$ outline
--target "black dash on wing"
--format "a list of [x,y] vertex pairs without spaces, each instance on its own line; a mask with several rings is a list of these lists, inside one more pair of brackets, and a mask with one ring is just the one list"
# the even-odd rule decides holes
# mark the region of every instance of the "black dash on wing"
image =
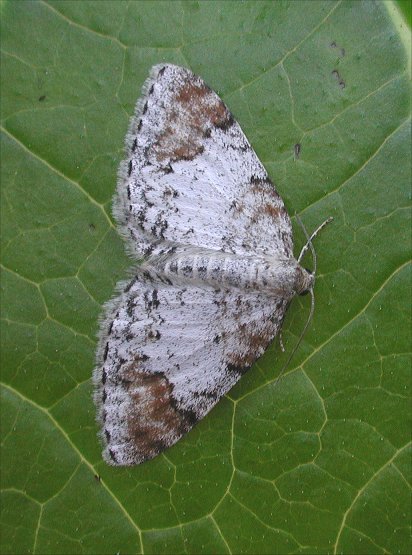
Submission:
[[171,197],[175,198],[179,196],[179,192],[174,189],[170,187],[168,187],[164,190],[163,194],[163,198]]
[[134,304],[134,300],[131,298],[130,298],[127,303],[127,315],[130,317],[132,317],[134,308],[135,308]]
[[159,71],[158,76],[162,76],[166,69],[166,66],[162,67]]
[[130,176],[132,172],[133,167],[132,160],[130,160],[128,164],[128,176]]
[[109,443],[111,438],[110,434],[106,428],[104,431],[106,437],[107,443]]
[[235,121],[233,115],[229,112],[227,117],[224,119],[216,123],[215,126],[216,127],[223,130],[224,131],[228,130],[234,123]]
[[154,246],[149,244],[149,245],[143,248],[143,254],[146,256],[150,256],[152,253],[154,249]]
[[134,361],[138,363],[140,362],[144,362],[148,360],[149,358],[148,356],[142,353],[139,353],[141,354],[137,354],[134,358]]
[[259,177],[253,174],[250,179],[251,184],[255,185],[259,185],[266,184],[272,185],[272,184],[269,178],[266,176],[262,178]]
[[114,323],[114,321],[111,321],[111,322],[108,329],[108,335],[110,335],[112,331]]
[[120,357],[119,356],[118,364],[117,362],[116,369],[116,373],[118,373],[124,364],[125,364],[126,360]]
[[142,112],[143,115],[146,114],[148,108],[148,104],[147,101],[144,105]]
[[[137,138],[135,138],[133,142],[131,150],[133,151],[131,152],[135,152],[135,151],[137,147]],[[141,122],[140,120],[139,126],[141,126]],[[139,128],[138,126],[138,130],[140,130]]]
[[151,95],[153,93],[154,89],[154,84],[152,84],[149,90],[149,93],[147,94]]
[[146,310],[150,311],[153,307],[154,308],[156,309],[159,305],[160,303],[158,299],[158,290],[154,288],[151,294],[151,299],[148,291],[145,292],[143,296],[144,297],[145,305]]
[[153,278],[149,271],[145,270],[144,270],[142,274],[145,279],[150,282],[154,281],[153,280]]
[[144,210],[140,210],[137,214],[137,218],[139,222],[140,226],[142,226],[142,228],[146,220],[146,214]]
[[174,171],[170,163],[170,162],[165,166],[160,169],[166,174],[174,173]]
[[128,292],[134,284],[138,281],[138,277],[136,275],[126,286],[124,290],[124,292]]
[[102,400],[102,401],[104,404],[107,398],[107,394],[105,389],[103,389]]
[[107,380],[107,375],[105,370],[103,370],[102,375],[102,383],[104,386]]
[[128,184],[127,189],[127,195],[129,201],[131,198],[131,194],[130,187]]
[[221,338],[221,336],[220,335],[216,335],[213,340],[214,343],[218,344],[220,342]]
[[108,342],[107,342],[105,346],[104,354],[103,357],[103,361],[106,361],[108,354],[109,347]]
[[232,364],[228,364],[227,366],[227,370],[229,373],[233,373],[241,375],[245,373],[250,369],[250,365],[242,366],[240,366]]
[[[142,120],[140,119],[137,129],[138,133],[141,130],[142,126]],[[137,146],[137,141],[135,138],[136,148]]]
[[114,453],[110,448],[109,450],[109,454],[112,460],[116,463],[117,463],[117,461]]
[[152,293],[152,305],[155,309],[156,308],[158,307],[160,303],[158,299],[158,290],[156,289],[154,289]]
[[147,335],[148,338],[151,339],[156,340],[160,339],[161,335],[159,331],[158,330],[152,331],[154,330],[150,330]]

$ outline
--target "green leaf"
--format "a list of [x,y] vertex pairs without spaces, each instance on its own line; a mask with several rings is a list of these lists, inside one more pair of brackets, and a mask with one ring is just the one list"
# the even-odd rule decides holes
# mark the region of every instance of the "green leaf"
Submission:
[[[393,2],[312,1],[308,2],[144,2],[1,1],[2,36],[2,422],[2,553],[349,553],[410,553],[410,483],[410,339],[410,34]],[[276,342],[223,401],[183,440],[155,460],[134,468],[109,468],[101,459],[92,395],[91,377],[100,309],[131,264],[109,213],[129,117],[151,65],[164,61],[189,66],[222,95],[272,176],[291,214],[298,212],[309,231],[331,215],[335,220],[316,241],[319,265],[314,322],[282,380],[275,380],[308,315],[309,300],[299,298],[291,304],[283,332],[286,354]],[[305,240],[296,226],[296,253]]]

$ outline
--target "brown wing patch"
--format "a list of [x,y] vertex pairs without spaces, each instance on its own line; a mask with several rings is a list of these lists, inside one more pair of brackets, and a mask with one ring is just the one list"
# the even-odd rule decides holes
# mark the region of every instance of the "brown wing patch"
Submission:
[[128,383],[128,392],[133,403],[133,408],[127,418],[127,425],[129,441],[137,459],[142,460],[147,460],[152,458],[176,441],[194,425],[193,418],[176,407],[172,396],[173,388],[162,372],[150,374],[130,369],[126,371]]
[[191,160],[204,150],[203,144],[212,127],[226,128],[232,124],[234,120],[230,112],[218,96],[199,78],[188,73],[185,80],[174,84],[174,102],[170,102],[166,107],[165,120],[168,124],[158,138],[154,146],[155,156],[158,162],[182,160]]
[[[287,303],[284,299],[280,299],[276,306],[276,310],[271,318],[265,319],[261,321],[258,320],[248,323],[243,322],[238,324],[235,334],[237,339],[236,348],[232,350],[227,350],[225,360],[227,364],[227,368],[231,371],[242,373],[246,372],[252,365],[263,353],[274,338],[278,330],[282,324],[286,309]],[[238,320],[242,311],[251,309],[246,306],[242,306],[242,301],[239,297],[239,303],[233,315],[234,320]]]
[[265,350],[274,337],[275,333],[275,328],[270,326],[257,330],[252,330],[246,324],[242,324],[239,328],[239,343],[236,350],[227,354],[227,363],[231,366],[240,369],[248,369]]

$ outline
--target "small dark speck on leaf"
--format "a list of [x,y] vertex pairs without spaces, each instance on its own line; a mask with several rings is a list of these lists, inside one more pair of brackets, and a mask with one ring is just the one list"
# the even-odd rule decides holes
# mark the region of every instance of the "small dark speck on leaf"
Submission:
[[46,95],[41,95],[38,100],[39,102],[43,102],[46,98]]
[[101,476],[97,474],[95,474],[94,477],[96,481],[100,483],[101,481]]
[[332,74],[336,79],[340,88],[342,89],[345,88],[346,84],[344,80],[343,80],[339,74],[339,73],[336,69],[332,71]]
[[96,229],[96,228],[95,224],[91,223],[89,225],[89,229],[90,233],[94,233]]
[[294,146],[294,150],[295,160],[297,160],[299,158],[301,150],[301,145],[300,143],[296,143]]
[[[345,56],[345,48],[341,47],[339,49],[340,51],[338,55],[338,56],[343,57]],[[333,48],[338,48],[336,41],[332,41],[330,44],[330,47]]]

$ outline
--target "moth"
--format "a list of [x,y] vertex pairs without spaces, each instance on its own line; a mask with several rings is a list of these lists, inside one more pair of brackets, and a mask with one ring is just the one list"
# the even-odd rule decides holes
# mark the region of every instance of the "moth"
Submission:
[[304,269],[294,257],[291,222],[282,200],[237,122],[221,99],[202,79],[184,67],[162,64],[153,67],[145,83],[126,137],[126,157],[120,166],[117,190],[114,200],[114,214],[131,256],[143,262],[135,268],[132,279],[118,284],[118,296],[107,304],[105,317],[102,321],[94,375],[95,395],[106,462],[113,465],[135,465],[151,459],[176,442],[207,414],[262,354],[280,330],[288,304],[296,294],[304,294],[313,288],[314,274]]

